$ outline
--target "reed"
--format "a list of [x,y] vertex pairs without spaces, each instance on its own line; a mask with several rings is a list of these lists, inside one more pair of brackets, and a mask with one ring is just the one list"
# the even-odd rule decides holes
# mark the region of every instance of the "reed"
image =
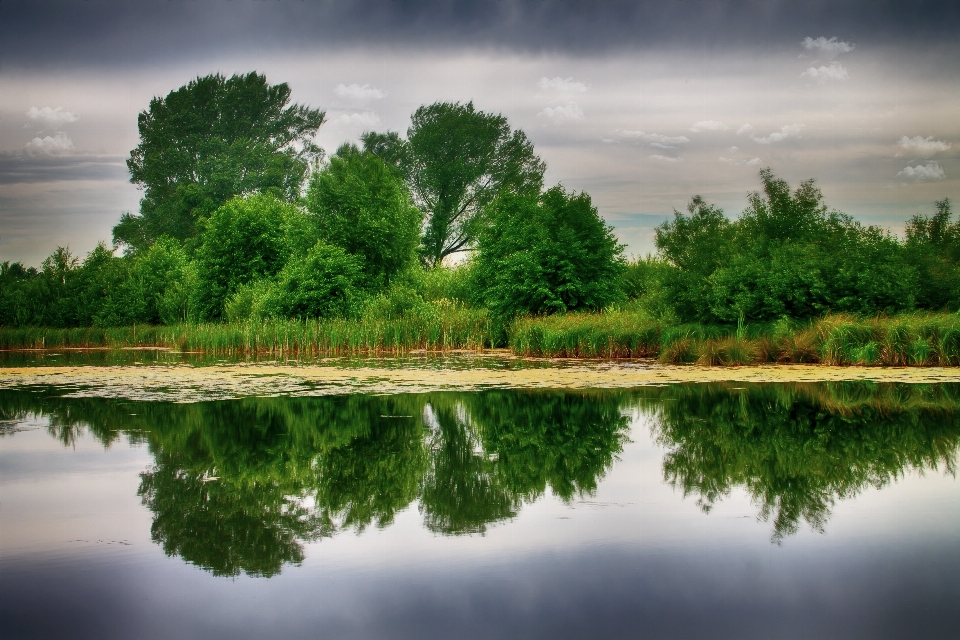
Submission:
[[480,350],[491,346],[492,324],[486,311],[448,304],[445,308],[420,310],[399,318],[268,320],[239,323],[207,323],[113,328],[55,329],[31,328],[0,328],[0,349],[53,348],[95,348],[158,347],[184,351],[230,354],[280,353],[318,355],[404,352],[412,350]]
[[820,363],[833,365],[900,366],[960,366],[960,315],[945,313],[918,313],[889,317],[862,317],[849,314],[832,314],[811,321],[731,326],[712,326],[696,324],[664,325],[636,313],[614,311],[603,313],[581,313],[517,319],[509,328],[510,346],[519,355],[550,357],[592,357],[611,358],[656,357],[660,362],[677,364],[694,362],[706,366],[755,364],[769,362],[794,363]]
[[[599,313],[573,313],[516,319],[506,327],[507,347],[520,356],[575,358],[655,358],[664,363],[727,366],[772,362],[880,366],[960,366],[960,315],[944,313],[918,313],[887,317],[862,317],[849,314],[836,314],[805,322],[719,326],[696,324],[666,325],[638,312],[615,310]],[[467,307],[458,303],[422,305],[394,318],[374,316],[354,319],[263,320],[237,323],[61,329],[29,328],[0,328],[1,349],[162,347],[174,350],[237,355],[261,353],[319,355],[401,353],[416,350],[480,350],[494,346],[499,331],[486,310]]]

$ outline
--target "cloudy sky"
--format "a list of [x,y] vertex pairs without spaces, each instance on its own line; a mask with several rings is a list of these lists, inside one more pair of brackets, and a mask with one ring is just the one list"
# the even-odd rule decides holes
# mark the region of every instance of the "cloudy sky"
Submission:
[[472,100],[480,110],[501,113],[529,135],[548,167],[547,181],[587,192],[633,255],[653,250],[653,228],[698,193],[736,217],[757,185],[757,170],[768,166],[792,183],[815,177],[830,206],[897,232],[912,213],[932,213],[935,199],[960,199],[960,3],[948,1],[661,0],[654,2],[571,0],[494,0],[478,2],[379,0],[170,0],[61,2],[5,0],[0,4],[0,259],[37,264],[59,244],[83,255],[109,234],[123,211],[137,211],[140,193],[129,181],[124,161],[138,141],[136,119],[152,97],[165,95],[200,74],[262,71],[271,83],[288,82],[295,101],[327,111],[317,141],[328,151],[368,130],[407,130],[410,114],[423,103]]

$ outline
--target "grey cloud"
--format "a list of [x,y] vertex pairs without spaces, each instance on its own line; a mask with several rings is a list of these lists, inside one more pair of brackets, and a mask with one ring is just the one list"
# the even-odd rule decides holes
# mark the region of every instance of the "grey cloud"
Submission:
[[0,185],[47,182],[52,181],[98,180],[125,181],[130,179],[124,158],[114,157],[86,156],[32,156],[24,154],[0,154]]
[[5,0],[0,7],[0,53],[6,64],[14,67],[140,64],[146,60],[191,59],[206,52],[267,52],[303,48],[412,47],[420,49],[477,47],[526,52],[548,52],[582,54],[655,48],[742,49],[759,46],[787,47],[824,31],[857,41],[861,47],[891,42],[920,47],[953,42],[960,23],[960,5],[949,0],[919,0],[907,3],[890,0],[856,0],[840,3],[823,0],[770,0],[759,4],[750,0],[632,2],[628,0],[482,0],[475,2],[450,2],[446,0],[357,0],[353,2],[280,0],[273,2],[211,0],[204,2],[93,0],[73,3],[67,0]]

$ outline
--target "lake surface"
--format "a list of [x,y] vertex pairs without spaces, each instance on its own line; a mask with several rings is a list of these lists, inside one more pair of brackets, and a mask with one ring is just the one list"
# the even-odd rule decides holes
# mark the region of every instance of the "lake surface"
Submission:
[[960,485],[955,476],[960,439],[960,384],[825,383],[684,384],[613,390],[524,390],[261,397],[183,402],[88,396],[50,385],[0,390],[0,638],[955,638],[960,625]]

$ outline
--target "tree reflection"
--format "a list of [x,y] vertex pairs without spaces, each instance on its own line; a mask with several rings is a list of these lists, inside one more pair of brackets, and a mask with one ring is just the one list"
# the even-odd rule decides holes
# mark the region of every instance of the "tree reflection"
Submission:
[[656,434],[660,443],[672,450],[663,459],[664,478],[687,495],[696,495],[702,508],[707,511],[735,487],[744,487],[759,507],[761,519],[773,521],[775,543],[796,532],[801,521],[806,521],[814,530],[823,531],[835,501],[856,495],[866,487],[881,488],[911,469],[944,469],[954,474],[960,435],[959,388],[952,385],[923,386],[864,383],[797,384],[672,386],[648,395],[643,403],[660,414]]
[[303,543],[372,526],[385,527],[416,502],[426,528],[443,535],[482,533],[549,492],[565,501],[592,494],[622,449],[628,435],[628,410],[639,408],[654,413],[654,436],[668,449],[663,462],[664,478],[708,510],[736,487],[745,487],[758,506],[761,519],[772,519],[775,542],[795,532],[803,521],[822,531],[836,501],[891,482],[910,469],[955,469],[960,432],[960,386],[842,383],[797,385],[683,385],[626,392],[497,391],[385,396],[354,395],[310,398],[263,398],[183,404],[58,397],[53,393],[0,390],[0,420],[15,420],[34,413],[48,416],[50,434],[70,446],[86,429],[106,446],[123,437],[148,445],[155,462],[141,474],[139,496],[153,514],[152,537],[165,551],[218,575],[271,576],[304,559]]
[[304,559],[303,543],[343,531],[388,526],[400,512],[417,501],[426,527],[445,536],[484,532],[490,524],[514,517],[524,503],[539,498],[548,487],[563,499],[592,493],[620,450],[628,427],[619,395],[504,391],[470,394],[439,393],[427,395],[379,396],[356,395],[313,398],[263,398],[183,404],[42,396],[0,390],[0,415],[23,415],[30,412],[48,415],[51,434],[69,445],[86,429],[107,446],[124,435],[149,446],[155,463],[141,474],[139,496],[153,513],[152,538],[167,552],[221,576],[249,575],[270,576]]

